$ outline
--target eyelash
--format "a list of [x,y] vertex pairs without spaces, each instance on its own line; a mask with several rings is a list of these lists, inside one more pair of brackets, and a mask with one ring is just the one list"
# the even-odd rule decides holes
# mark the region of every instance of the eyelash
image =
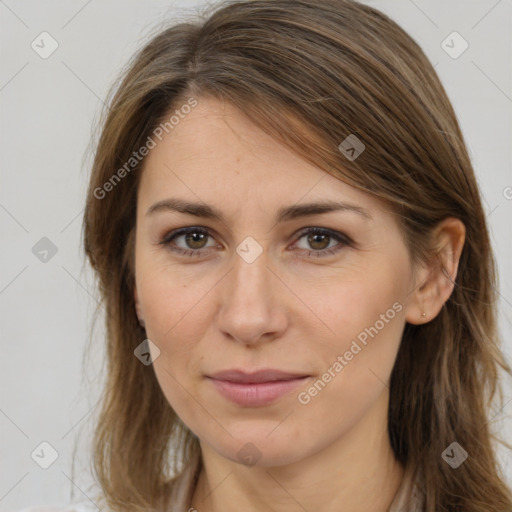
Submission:
[[[312,257],[319,258],[329,256],[337,253],[344,247],[350,247],[354,244],[349,237],[341,233],[324,228],[312,227],[303,229],[298,235],[297,241],[307,235],[325,235],[340,243],[332,248],[320,250],[313,250],[301,249],[308,252],[308,257]],[[188,227],[175,230],[167,234],[160,240],[159,244],[165,246],[170,250],[186,257],[193,257],[200,256],[206,249],[184,249],[171,245],[172,241],[180,236],[186,235],[192,233],[204,234],[211,237],[213,235],[206,229],[198,227]]]

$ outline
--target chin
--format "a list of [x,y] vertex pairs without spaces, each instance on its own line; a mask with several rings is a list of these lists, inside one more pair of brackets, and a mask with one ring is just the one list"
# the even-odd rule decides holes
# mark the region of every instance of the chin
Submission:
[[[221,441],[219,438],[211,439],[204,438],[211,448],[224,458],[248,467],[273,467],[291,464],[301,460],[310,452],[315,452],[314,447],[307,448],[303,440],[294,435],[287,429],[281,426],[276,427],[275,422],[259,422],[259,425],[241,425],[236,429],[228,427],[227,429],[233,437],[226,433]],[[276,431],[282,428],[281,433]]]

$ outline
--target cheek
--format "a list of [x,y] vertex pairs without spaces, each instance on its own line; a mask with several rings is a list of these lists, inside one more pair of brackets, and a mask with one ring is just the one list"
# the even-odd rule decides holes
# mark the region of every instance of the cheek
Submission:
[[[338,283],[337,293],[328,295],[322,313],[335,333],[316,345],[321,354],[321,360],[315,380],[303,389],[298,401],[304,418],[326,417],[330,419],[324,425],[326,432],[326,437],[348,431],[374,406],[389,385],[388,381],[393,367],[405,322],[400,292],[393,282],[384,274],[362,277],[353,282]],[[305,420],[301,423],[307,427],[310,422]]]
[[147,337],[158,346],[160,353],[153,363],[153,368],[161,390],[169,403],[187,425],[193,425],[204,420],[202,415],[203,411],[190,400],[191,393],[194,394],[194,385],[191,381],[191,375],[196,375],[203,356],[198,352],[197,347],[207,328],[206,300],[205,296],[213,284],[206,286],[203,280],[194,279],[185,272],[177,272],[171,268],[153,264],[145,266],[142,257],[136,270],[138,295],[143,306]]
[[396,357],[405,323],[403,299],[406,285],[395,268],[391,268],[381,264],[378,271],[365,271],[344,281],[336,283],[334,292],[324,293],[323,302],[317,302],[322,309],[320,315],[331,330],[330,340],[318,345],[318,349],[322,351],[322,359],[326,370],[338,362],[344,367],[341,371],[338,364],[336,375],[344,375],[343,379],[337,379],[336,387],[342,385],[348,391],[356,391],[360,388],[377,384],[380,388],[387,381]]
[[206,296],[215,284],[215,280],[212,272],[198,275],[197,271],[189,270],[185,267],[180,268],[179,272],[172,266],[150,262],[150,256],[146,262],[143,258],[137,265],[137,290],[143,308],[146,324],[155,336],[155,342],[159,339],[163,344],[168,337],[172,337],[186,325],[188,333],[194,325],[200,326],[196,320],[200,320],[207,301]]
[[155,264],[149,257],[145,261],[141,256],[136,269],[138,294],[143,308],[147,337],[158,346],[160,353],[154,364],[155,371],[165,393],[175,394],[181,382],[184,386],[191,375],[196,375],[204,352],[197,349],[211,324],[209,311],[211,307],[208,297],[218,279],[210,272],[198,277],[196,268],[193,273],[183,266],[178,273],[176,269],[163,264]]

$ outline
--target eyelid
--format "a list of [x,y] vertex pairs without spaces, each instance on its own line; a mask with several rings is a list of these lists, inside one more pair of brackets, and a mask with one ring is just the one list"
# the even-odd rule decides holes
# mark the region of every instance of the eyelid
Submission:
[[353,244],[352,240],[349,236],[342,232],[331,229],[318,226],[310,226],[303,228],[294,234],[293,236],[300,239],[305,235],[310,233],[319,234],[324,234],[329,236],[337,240],[346,244]]

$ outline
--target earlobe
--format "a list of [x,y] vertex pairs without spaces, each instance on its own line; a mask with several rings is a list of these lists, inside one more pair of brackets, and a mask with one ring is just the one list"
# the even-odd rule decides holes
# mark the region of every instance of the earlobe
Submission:
[[465,239],[465,226],[458,218],[447,218],[437,225],[433,233],[433,241],[432,258],[419,271],[418,285],[411,295],[411,299],[406,312],[406,321],[412,324],[421,324],[429,322],[437,316],[452,293],[454,288],[460,259]]

